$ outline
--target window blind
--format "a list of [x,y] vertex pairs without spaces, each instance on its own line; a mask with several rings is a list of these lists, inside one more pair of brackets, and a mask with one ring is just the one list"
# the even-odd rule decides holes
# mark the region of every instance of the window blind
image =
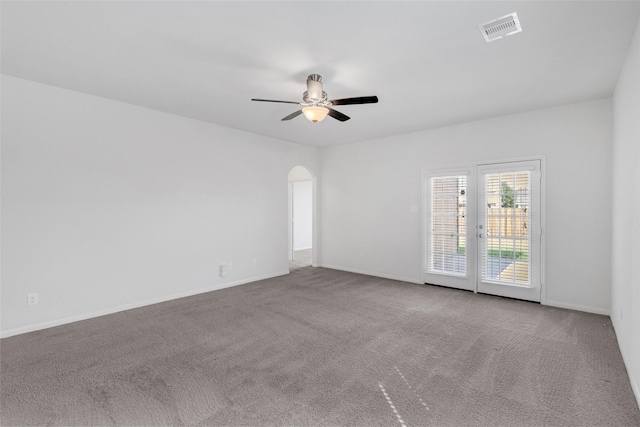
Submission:
[[484,174],[485,195],[484,200],[484,221],[480,222],[483,228],[478,231],[484,236],[480,240],[481,263],[482,279],[490,281],[527,286],[531,284],[529,252],[531,248],[529,222],[530,208],[530,193],[531,171],[524,171]]
[[430,232],[429,247],[427,253],[427,272],[436,273],[458,275],[467,275],[466,250],[467,222],[467,177],[463,175],[454,176],[434,177],[430,179],[431,194],[430,203]]

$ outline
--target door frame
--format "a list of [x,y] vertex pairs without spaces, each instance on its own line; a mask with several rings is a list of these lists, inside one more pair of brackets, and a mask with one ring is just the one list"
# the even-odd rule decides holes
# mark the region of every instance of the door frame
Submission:
[[[311,193],[312,231],[312,267],[319,267],[320,254],[319,219],[319,184],[315,173],[310,167],[299,164],[289,169],[287,180],[287,206],[287,222],[288,234],[287,255],[288,261],[292,261],[294,249],[293,246],[293,182],[302,181],[311,181]],[[294,172],[304,169],[305,175],[305,179],[296,179]]]
[[[477,178],[477,168],[481,166],[504,163],[508,163],[540,160],[540,226],[541,230],[540,237],[540,304],[546,305],[547,299],[547,282],[546,278],[547,264],[546,233],[547,225],[546,213],[547,209],[546,204],[546,155],[535,155],[522,157],[490,160],[486,160],[470,163],[461,163],[432,167],[426,167],[422,169],[421,177],[422,195],[422,207],[423,211],[421,224],[422,244],[422,255],[421,259],[422,283],[426,283],[426,261],[428,244],[427,233],[427,209],[430,204],[427,198],[426,178],[430,177],[437,176],[438,172],[449,173],[457,171],[468,171],[473,177],[475,187],[476,185],[474,198],[477,199],[479,181]],[[475,285],[473,292],[478,293],[477,282],[478,266],[476,265],[475,271],[468,273],[473,274]],[[469,230],[470,233],[478,234],[475,228],[478,213],[474,219],[474,231]],[[477,252],[474,256],[477,258]]]
[[294,258],[294,247],[293,243],[294,235],[294,225],[293,227],[294,220],[293,209],[294,211],[293,185],[293,181],[289,181],[288,184],[288,261],[292,261]]

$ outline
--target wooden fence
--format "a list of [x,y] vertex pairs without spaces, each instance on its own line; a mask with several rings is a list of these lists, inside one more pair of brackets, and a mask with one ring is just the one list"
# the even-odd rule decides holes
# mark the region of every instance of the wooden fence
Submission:
[[529,217],[527,209],[519,208],[488,208],[486,229],[489,237],[496,237],[501,236],[505,238],[526,238],[529,234]]

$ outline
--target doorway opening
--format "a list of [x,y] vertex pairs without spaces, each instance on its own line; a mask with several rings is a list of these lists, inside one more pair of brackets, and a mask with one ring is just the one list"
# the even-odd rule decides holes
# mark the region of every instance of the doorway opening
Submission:
[[311,266],[313,265],[314,247],[313,236],[314,238],[314,202],[315,196],[314,192],[315,180],[310,171],[304,167],[300,166],[296,166],[288,173],[289,189],[289,225],[288,248],[289,270],[292,271]]

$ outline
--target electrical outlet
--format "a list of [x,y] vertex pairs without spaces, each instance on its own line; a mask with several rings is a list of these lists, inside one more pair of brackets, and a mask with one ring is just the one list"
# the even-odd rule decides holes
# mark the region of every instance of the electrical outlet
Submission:
[[256,266],[257,264],[257,260],[258,259],[254,258],[252,260],[252,265]]
[[221,277],[225,277],[228,275],[229,269],[228,265],[226,264],[221,264],[219,268],[219,276]]
[[36,293],[30,293],[32,294],[28,294],[28,302],[27,300],[28,305],[33,305],[38,304],[38,294]]

